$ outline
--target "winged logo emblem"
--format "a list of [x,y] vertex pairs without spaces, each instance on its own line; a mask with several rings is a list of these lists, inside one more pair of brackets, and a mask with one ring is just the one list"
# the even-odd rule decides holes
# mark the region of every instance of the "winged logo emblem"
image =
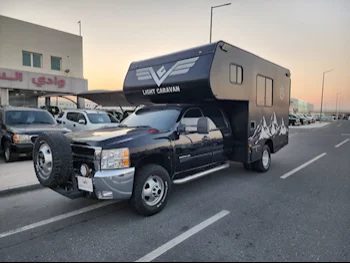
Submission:
[[153,79],[159,88],[163,82],[170,76],[181,75],[188,73],[190,69],[194,66],[199,57],[194,57],[196,58],[192,58],[183,60],[176,62],[167,72],[164,66],[161,67],[157,72],[151,67],[144,68],[136,70],[136,75],[138,80],[140,81]]

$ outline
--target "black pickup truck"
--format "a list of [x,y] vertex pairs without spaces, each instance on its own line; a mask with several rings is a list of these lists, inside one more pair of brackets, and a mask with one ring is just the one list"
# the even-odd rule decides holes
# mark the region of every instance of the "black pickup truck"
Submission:
[[[223,42],[213,44],[141,62],[132,63],[124,83],[124,92],[127,99],[136,105],[147,105],[140,108],[123,121],[118,128],[108,128],[100,130],[71,133],[67,135],[56,133],[46,133],[39,136],[34,148],[34,167],[40,183],[69,198],[88,197],[96,197],[100,199],[129,200],[132,207],[141,215],[150,216],[160,212],[167,203],[172,184],[182,184],[229,167],[229,160],[243,163],[245,168],[263,172],[268,171],[271,165],[271,154],[277,152],[288,143],[288,132],[290,73],[285,69]],[[272,92],[268,98],[270,88],[277,90],[279,86],[279,92]],[[259,76],[257,75],[255,66],[259,66]],[[271,117],[268,125],[265,116]]]

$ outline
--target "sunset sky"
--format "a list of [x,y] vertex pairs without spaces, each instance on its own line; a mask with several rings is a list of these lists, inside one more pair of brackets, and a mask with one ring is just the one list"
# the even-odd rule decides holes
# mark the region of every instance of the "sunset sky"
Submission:
[[315,104],[317,109],[320,105],[322,82],[322,72],[335,67],[335,71],[326,75],[324,102],[326,109],[335,109],[337,91],[342,93],[341,97],[344,107],[350,109],[350,0],[197,0],[73,0],[0,0],[0,14],[76,34],[80,33],[77,21],[82,20],[82,32],[84,39],[84,75],[89,81],[89,89],[121,89],[130,62],[144,59],[204,44],[209,42],[210,6],[233,2],[230,6],[214,10],[213,29],[213,41],[223,40],[290,69],[292,74],[292,96]]

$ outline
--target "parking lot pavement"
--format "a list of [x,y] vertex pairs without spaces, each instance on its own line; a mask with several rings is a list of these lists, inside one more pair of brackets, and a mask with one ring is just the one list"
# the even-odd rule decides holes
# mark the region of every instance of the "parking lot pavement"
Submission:
[[[349,169],[350,141],[345,142],[350,136],[343,136],[350,132],[350,123],[344,123],[340,128],[336,122],[323,129],[317,129],[312,132],[291,131],[290,144],[273,157],[273,164],[268,174],[258,174],[245,171],[240,164],[234,164],[231,168],[181,186],[175,186],[166,209],[158,215],[148,218],[139,217],[130,211],[126,202],[105,203],[93,200],[68,200],[47,189],[0,198],[1,215],[0,235],[0,261],[130,261],[153,259],[155,261],[286,261],[328,261],[350,261],[350,242],[349,238],[350,220],[350,184]],[[309,161],[324,153],[327,154],[313,162]],[[289,177],[285,179],[280,178],[289,173]]]

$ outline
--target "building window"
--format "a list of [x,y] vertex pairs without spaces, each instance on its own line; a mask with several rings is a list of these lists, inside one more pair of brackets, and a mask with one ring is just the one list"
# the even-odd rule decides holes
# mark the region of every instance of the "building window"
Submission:
[[243,82],[243,68],[240,66],[232,64],[230,64],[230,82],[233,84],[242,84]]
[[258,106],[267,107],[271,107],[273,104],[273,81],[272,79],[261,76],[257,76],[257,104]]
[[22,52],[22,62],[23,66],[26,66],[38,68],[42,68],[42,55],[40,54],[23,51]]
[[61,65],[62,59],[58,57],[51,57],[51,70],[60,71],[61,71]]

